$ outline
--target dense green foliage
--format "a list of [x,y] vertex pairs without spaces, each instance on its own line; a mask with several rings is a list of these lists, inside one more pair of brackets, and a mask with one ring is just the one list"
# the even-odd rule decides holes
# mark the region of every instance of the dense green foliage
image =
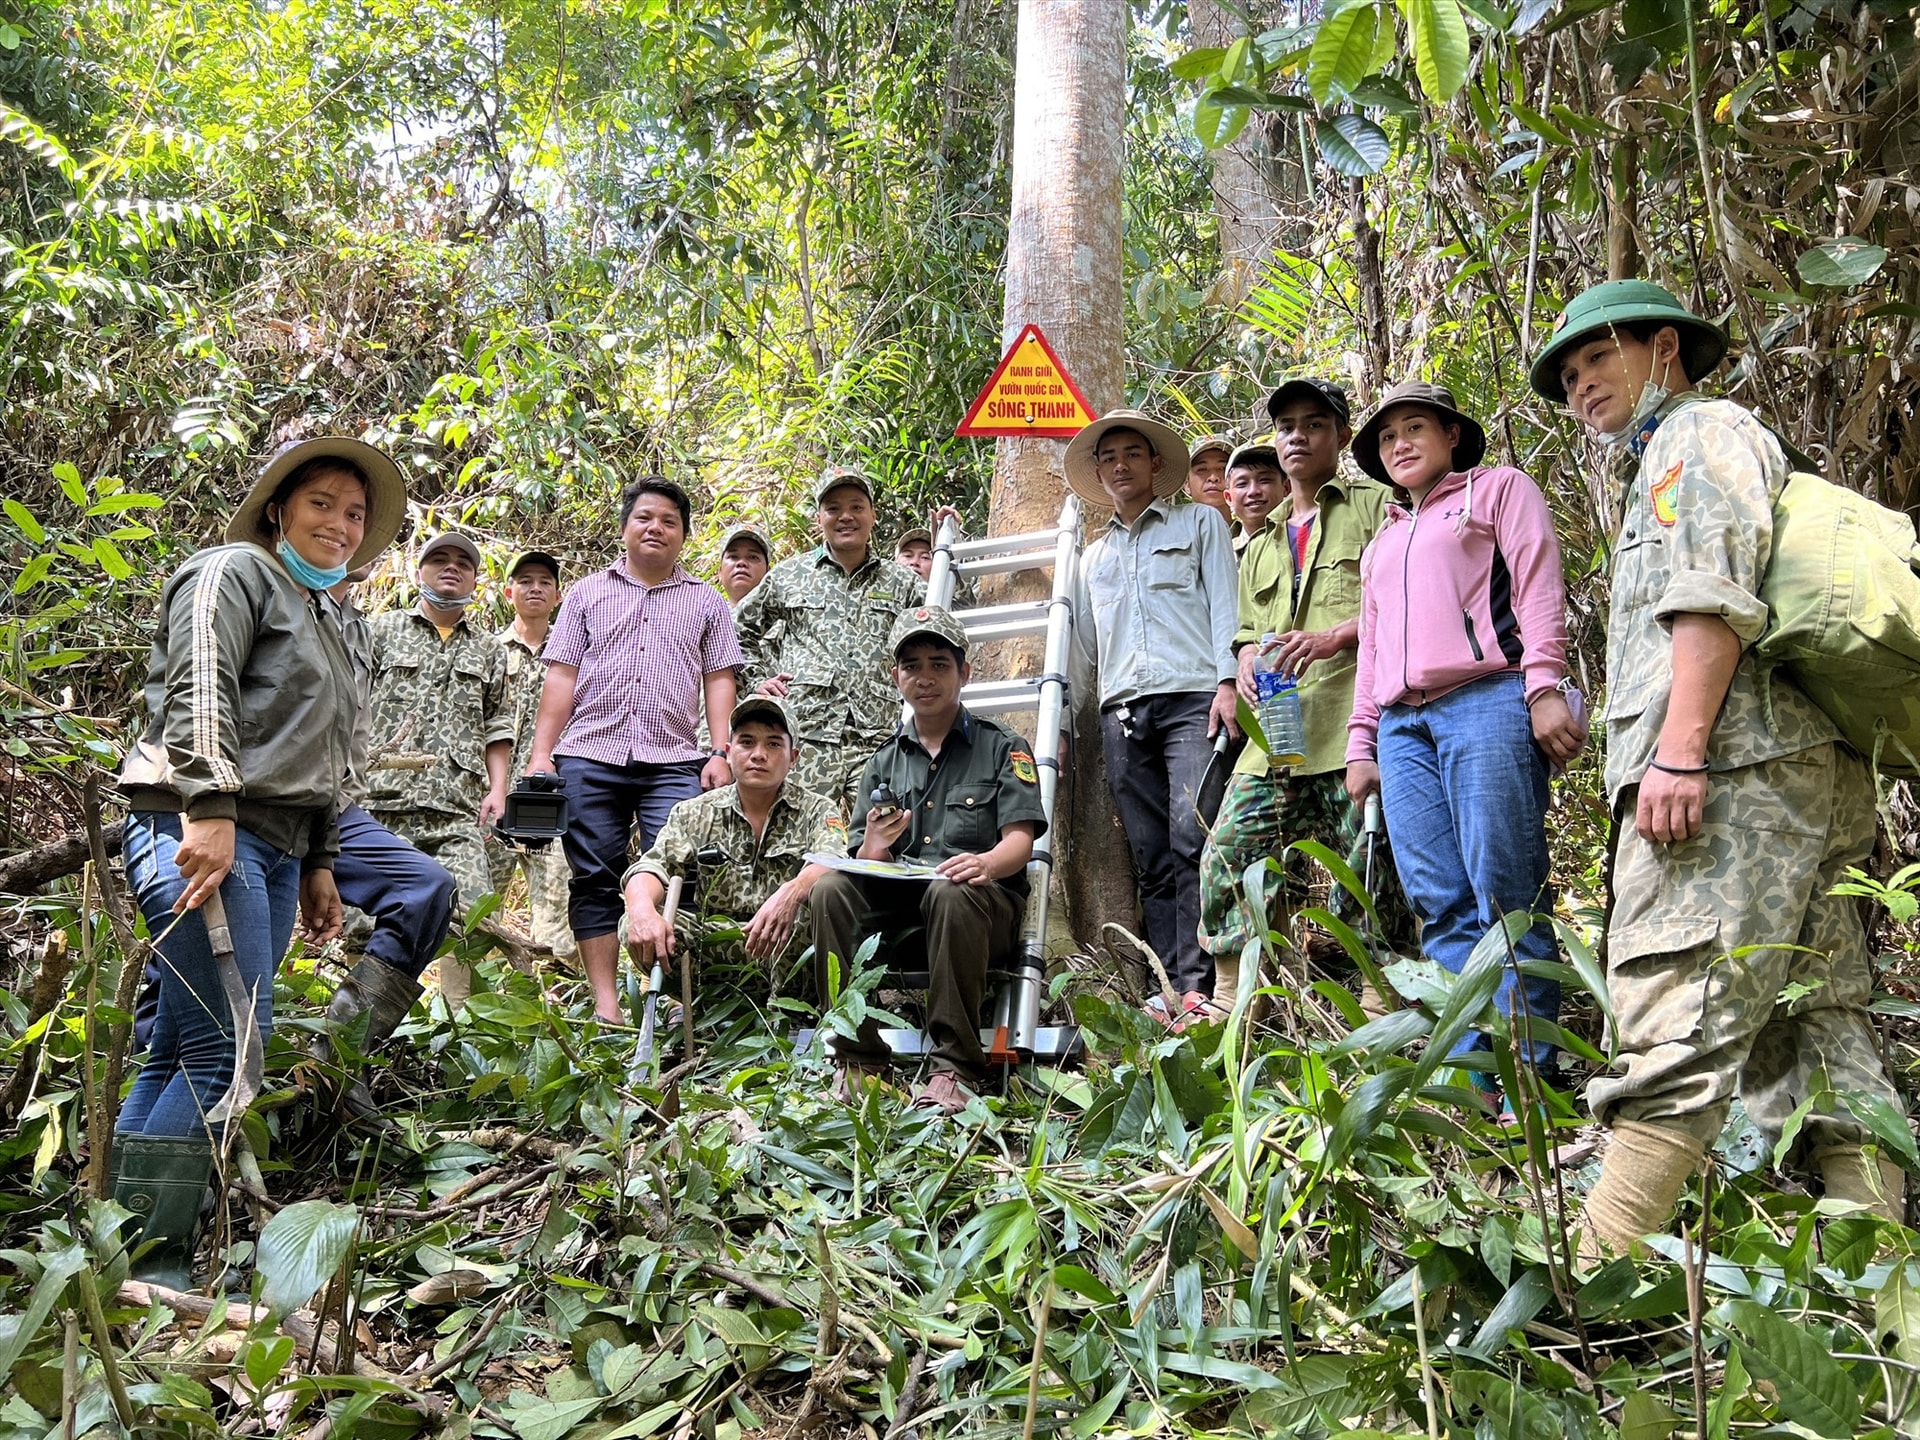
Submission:
[[[168,1434],[306,1434],[404,1435],[448,1411],[447,1431],[545,1440],[780,1433],[817,1421],[836,1434],[1235,1433],[1647,1437],[1785,1427],[1832,1437],[1912,1428],[1920,1359],[1920,1271],[1909,1235],[1787,1192],[1738,1121],[1680,1219],[1713,1250],[1571,1277],[1558,1234],[1592,1170],[1574,1096],[1516,1134],[1432,1064],[1431,1030],[1481,1020],[1498,949],[1458,988],[1415,966],[1394,979],[1427,1004],[1356,1033],[1352,997],[1276,936],[1281,1022],[1168,1037],[1140,1021],[1102,959],[1069,964],[1058,996],[1095,1042],[1086,1073],[1023,1075],[1014,1092],[941,1127],[881,1097],[852,1110],[824,1103],[821,1061],[774,1037],[798,1016],[703,986],[699,1061],[663,1084],[586,1030],[579,995],[489,960],[468,1013],[418,1012],[380,1090],[409,1116],[404,1143],[363,1144],[314,1107],[328,1076],[303,1056],[339,957],[301,957],[283,977],[271,1074],[220,1241],[290,1309],[361,1318],[312,1358],[264,1319],[242,1336],[115,1300],[123,1269],[81,1187],[90,1127],[104,1124],[127,946],[73,879],[47,897],[0,900],[4,1278],[0,1283],[0,1439],[123,1429],[120,1406]],[[699,484],[698,558],[742,514],[798,541],[809,477],[829,457],[870,465],[892,522],[948,499],[981,518],[992,455],[950,430],[998,350],[1015,23],[1011,0],[507,4],[310,0],[269,7],[77,0],[0,9],[0,552],[12,604],[0,616],[0,853],[77,829],[121,740],[158,583],[220,520],[254,458],[281,438],[336,427],[380,437],[409,465],[419,514],[584,559],[607,553],[607,503],[622,477],[659,467]],[[1370,388],[1408,371],[1444,378],[1555,496],[1578,616],[1577,664],[1597,691],[1608,503],[1567,423],[1525,390],[1522,364],[1567,294],[1629,262],[1728,322],[1745,356],[1726,382],[1835,473],[1899,506],[1916,504],[1920,48],[1901,4],[1360,0],[1301,14],[1256,2],[1221,45],[1195,44],[1183,5],[1137,5],[1129,95],[1126,287],[1130,395],[1201,430],[1242,424],[1272,379],[1306,367]],[[1569,982],[1592,988],[1603,813],[1588,760],[1555,797]],[[1218,153],[1249,156],[1274,227],[1250,286],[1233,281],[1208,172]],[[1896,953],[1878,1007],[1910,1073],[1913,955]],[[1909,934],[1917,876],[1861,886]],[[1569,1017],[1570,1044],[1599,1061],[1599,999]]]

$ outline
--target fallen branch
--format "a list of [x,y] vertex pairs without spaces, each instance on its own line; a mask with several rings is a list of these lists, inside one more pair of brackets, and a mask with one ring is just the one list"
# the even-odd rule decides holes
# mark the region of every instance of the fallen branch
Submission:
[[492,1167],[471,1178],[434,1206],[423,1208],[371,1206],[364,1211],[368,1217],[395,1220],[428,1221],[443,1218],[467,1209],[478,1208],[502,1199],[526,1189],[559,1169],[560,1161],[552,1161],[505,1181],[500,1189],[484,1194],[475,1193],[499,1180],[508,1169],[505,1165]]
[[[52,881],[76,874],[93,855],[89,837],[84,831],[67,835],[0,859],[0,892],[24,895]],[[102,829],[103,847],[109,857],[120,854],[124,831],[124,822],[115,822]]]
[[798,1308],[785,1294],[778,1289],[743,1272],[711,1261],[702,1260],[695,1263],[701,1272],[743,1291],[766,1304],[778,1308]]

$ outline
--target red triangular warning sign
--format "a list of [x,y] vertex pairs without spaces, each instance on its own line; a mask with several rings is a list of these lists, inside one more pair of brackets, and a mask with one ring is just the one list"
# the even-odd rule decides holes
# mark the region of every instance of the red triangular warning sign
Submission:
[[1022,329],[969,408],[955,433],[963,437],[1026,436],[1067,439],[1098,418],[1036,324],[1028,324]]

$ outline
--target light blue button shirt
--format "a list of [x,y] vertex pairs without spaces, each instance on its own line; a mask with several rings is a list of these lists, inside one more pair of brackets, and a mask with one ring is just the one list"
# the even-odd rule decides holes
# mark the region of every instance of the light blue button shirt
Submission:
[[1237,671],[1232,645],[1237,626],[1237,562],[1226,522],[1213,507],[1196,504],[1178,506],[1157,498],[1128,527],[1114,514],[1083,554],[1073,591],[1076,645],[1096,664],[1101,707],[1157,694],[1213,692],[1220,683],[1234,681]]

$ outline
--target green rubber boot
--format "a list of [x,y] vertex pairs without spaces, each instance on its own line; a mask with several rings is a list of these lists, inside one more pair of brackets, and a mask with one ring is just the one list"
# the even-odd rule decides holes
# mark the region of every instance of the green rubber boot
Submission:
[[[335,1059],[334,1039],[365,1014],[366,1027],[359,1053],[369,1055],[386,1042],[424,992],[420,983],[374,958],[362,957],[336,991],[327,1009],[325,1030],[314,1038],[312,1052],[323,1063]],[[386,1123],[363,1079],[352,1074],[338,1098],[348,1117],[378,1125]]]
[[125,1236],[129,1252],[134,1254],[131,1278],[180,1290],[191,1289],[193,1258],[202,1205],[212,1175],[214,1154],[207,1136],[180,1137],[119,1134],[115,1138],[113,1200],[132,1212],[140,1229]]

